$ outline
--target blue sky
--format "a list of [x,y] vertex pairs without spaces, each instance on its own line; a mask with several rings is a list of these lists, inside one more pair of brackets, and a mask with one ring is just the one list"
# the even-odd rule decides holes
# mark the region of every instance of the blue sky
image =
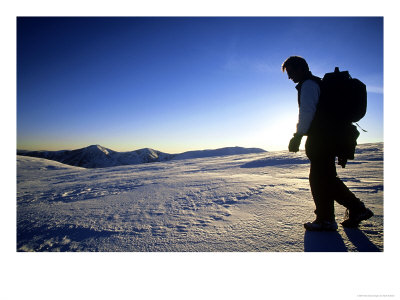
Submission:
[[17,148],[22,149],[44,149],[51,150],[72,149],[98,144],[121,152],[147,147],[170,153],[229,146],[260,147],[267,150],[286,149],[297,123],[297,97],[294,85],[280,69],[282,62],[291,54],[305,57],[313,73],[320,77],[337,66],[366,83],[368,91],[368,113],[359,124],[369,132],[360,135],[359,143],[383,141],[383,18],[373,17],[335,18],[331,17],[287,18],[274,17],[190,18],[162,18],[143,17],[139,18],[17,18]]

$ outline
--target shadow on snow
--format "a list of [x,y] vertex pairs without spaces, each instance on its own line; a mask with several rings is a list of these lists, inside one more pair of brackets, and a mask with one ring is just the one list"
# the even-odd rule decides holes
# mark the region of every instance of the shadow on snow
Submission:
[[[341,235],[337,231],[329,232],[306,231],[304,237],[304,252],[347,252],[348,250],[345,244]],[[356,247],[357,251],[362,252],[380,252],[381,250],[369,240],[369,239],[361,230],[357,229],[344,228],[344,230],[351,243]]]
[[[86,240],[91,239],[101,238],[108,237],[116,233],[114,232],[105,230],[99,231],[93,229],[80,227],[73,225],[66,225],[62,227],[53,228],[49,228],[46,226],[42,226],[38,228],[23,230],[18,229],[17,240],[17,251],[25,251],[20,248],[25,244],[29,244],[33,247],[35,251],[49,251],[48,247],[41,247],[45,245],[47,240],[52,240],[56,241],[57,246],[60,246],[60,241],[67,238],[71,241],[80,243]],[[70,251],[68,245],[64,245],[64,247],[61,246],[61,251]]]
[[344,230],[347,236],[359,252],[379,252],[381,251],[376,245],[372,243],[369,239],[362,231],[358,229],[348,228],[344,228]]

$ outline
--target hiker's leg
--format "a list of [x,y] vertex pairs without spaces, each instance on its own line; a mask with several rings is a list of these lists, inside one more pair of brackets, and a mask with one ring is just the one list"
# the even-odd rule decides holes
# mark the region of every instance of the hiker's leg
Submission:
[[308,137],[306,144],[306,153],[310,161],[310,171],[309,180],[312,194],[316,208],[315,212],[318,220],[334,221],[334,199],[332,190],[336,176],[335,157],[325,151],[321,144],[322,140],[312,137]]
[[334,182],[333,195],[335,200],[341,205],[342,205],[350,210],[358,209],[363,207],[363,204],[361,200],[355,196],[343,182],[340,178],[336,177]]
[[318,159],[312,159],[310,162],[311,165],[310,170],[310,174],[309,178],[311,190],[316,207],[315,212],[317,216],[317,219],[330,221],[334,221],[334,199],[331,191],[332,189],[332,183],[335,178],[335,174],[332,171],[330,160],[329,158],[320,158]]

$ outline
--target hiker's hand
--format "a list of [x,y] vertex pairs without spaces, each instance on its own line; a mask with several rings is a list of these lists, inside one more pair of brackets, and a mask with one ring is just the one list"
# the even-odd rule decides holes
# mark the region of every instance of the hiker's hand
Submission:
[[302,137],[302,135],[296,134],[294,134],[294,137],[290,140],[289,147],[288,145],[289,152],[297,152],[299,151],[299,147],[301,143]]

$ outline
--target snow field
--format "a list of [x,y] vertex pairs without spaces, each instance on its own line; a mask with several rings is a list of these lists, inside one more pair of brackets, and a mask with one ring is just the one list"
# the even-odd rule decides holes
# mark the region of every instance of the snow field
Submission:
[[[361,225],[360,230],[339,228],[335,233],[309,233],[304,231],[303,223],[314,219],[314,206],[309,189],[308,180],[309,165],[304,153],[290,154],[285,151],[172,161],[97,169],[87,169],[69,166],[43,159],[17,156],[17,251],[128,251],[133,252],[180,251],[213,252],[217,251],[242,252],[360,251],[383,251],[383,144],[360,145],[356,160],[343,169],[338,168],[339,175],[346,183],[374,212],[375,216]],[[344,214],[344,209],[336,205],[336,221],[340,222]]]

